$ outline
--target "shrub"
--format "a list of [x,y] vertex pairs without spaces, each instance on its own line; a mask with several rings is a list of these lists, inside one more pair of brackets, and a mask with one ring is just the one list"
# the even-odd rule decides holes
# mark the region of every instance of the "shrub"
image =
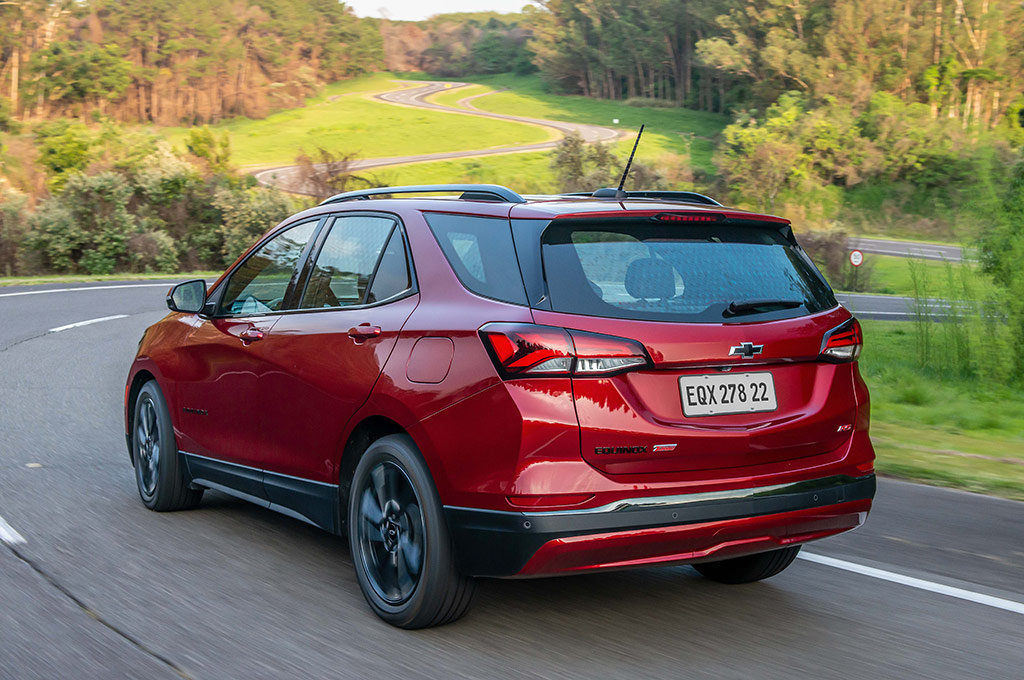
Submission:
[[136,219],[128,212],[128,202],[133,193],[132,187],[121,174],[105,172],[92,176],[80,174],[70,175],[60,195],[47,201],[37,214],[31,239],[34,247],[41,251],[54,269],[75,271],[81,269],[92,274],[110,274],[121,264],[127,264],[127,239],[135,231]]
[[224,189],[217,192],[214,198],[214,205],[221,211],[222,219],[220,229],[223,239],[222,256],[225,263],[230,264],[249,247],[260,236],[291,214],[293,207],[290,200],[281,192],[260,188],[238,190]]
[[128,240],[127,248],[128,257],[133,269],[140,271],[156,271],[166,273],[175,273],[178,268],[178,256],[174,241],[165,231],[151,230],[133,234]]
[[18,271],[21,245],[27,231],[28,219],[27,205],[28,201],[26,196],[12,190],[0,187],[0,276],[11,276]]

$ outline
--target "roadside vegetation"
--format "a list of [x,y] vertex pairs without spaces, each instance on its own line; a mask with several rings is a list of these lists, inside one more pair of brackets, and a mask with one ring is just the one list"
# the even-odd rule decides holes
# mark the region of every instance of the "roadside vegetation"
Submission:
[[921,357],[921,330],[913,323],[890,321],[862,321],[865,343],[860,365],[872,397],[872,437],[878,456],[877,469],[884,474],[1024,500],[1024,387],[1003,377],[1006,355],[999,356],[996,348],[987,349],[982,336],[967,345],[957,341],[957,335],[966,332],[962,323],[949,326],[931,321],[928,357]]
[[170,273],[151,272],[147,273],[126,273],[102,275],[90,275],[86,274],[74,275],[46,275],[27,277],[0,277],[0,288],[6,287],[55,284],[105,282],[149,280],[160,280],[179,281],[194,278],[203,278],[209,280],[217,279],[224,270],[200,270],[198,271],[185,271]]

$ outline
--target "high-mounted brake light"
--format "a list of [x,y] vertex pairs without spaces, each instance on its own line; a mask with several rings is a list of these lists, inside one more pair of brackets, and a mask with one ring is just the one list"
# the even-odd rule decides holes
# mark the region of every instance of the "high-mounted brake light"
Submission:
[[860,354],[863,343],[862,331],[858,321],[852,318],[828,332],[823,337],[820,359],[836,363],[846,363],[856,361]]
[[714,222],[718,222],[724,219],[723,215],[716,213],[662,213],[655,217],[658,221],[675,222],[700,222],[705,223]]
[[479,332],[500,374],[507,379],[523,377],[558,376],[607,376],[649,365],[649,360],[646,351],[641,344],[633,340],[618,337],[542,325],[506,323],[491,323],[482,327]]

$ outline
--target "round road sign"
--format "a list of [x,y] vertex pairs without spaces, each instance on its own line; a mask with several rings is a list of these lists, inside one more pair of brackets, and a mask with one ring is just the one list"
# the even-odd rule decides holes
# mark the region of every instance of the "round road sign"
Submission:
[[856,249],[851,251],[849,256],[849,260],[852,266],[857,267],[861,266],[864,260],[864,256],[861,251]]

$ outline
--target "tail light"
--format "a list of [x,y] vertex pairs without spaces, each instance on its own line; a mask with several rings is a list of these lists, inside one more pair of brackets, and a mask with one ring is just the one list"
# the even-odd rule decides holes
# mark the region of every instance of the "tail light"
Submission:
[[861,328],[857,320],[852,318],[839,326],[827,332],[823,338],[820,359],[835,363],[849,363],[857,360],[861,352],[863,341]]
[[482,327],[479,332],[500,374],[505,378],[545,376],[607,376],[649,365],[650,361],[643,346],[636,341],[624,338],[555,327],[529,324],[491,323]]

